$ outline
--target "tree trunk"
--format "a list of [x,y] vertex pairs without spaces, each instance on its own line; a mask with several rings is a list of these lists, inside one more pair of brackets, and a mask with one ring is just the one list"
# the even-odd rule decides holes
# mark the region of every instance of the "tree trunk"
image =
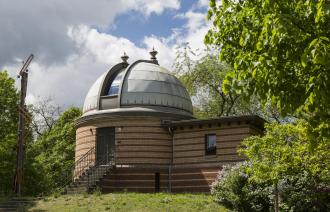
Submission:
[[277,181],[274,185],[274,206],[275,212],[279,212],[279,194],[278,189],[278,185]]

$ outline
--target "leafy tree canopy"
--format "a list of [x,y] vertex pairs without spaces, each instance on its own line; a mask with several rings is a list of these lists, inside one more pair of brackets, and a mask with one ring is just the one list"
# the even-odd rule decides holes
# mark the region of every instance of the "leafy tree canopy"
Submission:
[[[318,141],[318,145],[313,149],[310,148],[311,139],[316,139],[309,135],[309,131],[310,125],[303,121],[299,121],[297,125],[288,124],[280,125],[273,123],[266,125],[266,134],[263,136],[253,136],[248,138],[243,141],[243,147],[240,151],[247,157],[250,164],[246,169],[250,181],[257,183],[268,183],[274,185],[274,193],[283,197],[287,203],[293,207],[299,207],[298,201],[304,204],[309,204],[309,207],[326,207],[325,204],[328,204],[329,193],[328,192],[330,181],[330,156],[329,152],[330,146],[330,139],[324,138]],[[277,191],[278,186],[282,187]]]
[[199,118],[205,118],[226,116],[233,115],[258,115],[270,121],[287,122],[288,120],[280,117],[280,115],[278,111],[268,103],[263,108],[261,104],[260,98],[254,95],[252,95],[248,100],[244,95],[237,92],[233,89],[228,90],[224,93],[223,84],[227,74],[230,72],[231,68],[227,63],[218,60],[217,55],[219,53],[219,49],[215,47],[209,47],[203,50],[192,50],[188,43],[183,46],[177,48],[177,56],[174,64],[175,72],[178,77],[185,86],[190,94],[191,95],[194,107],[194,115]]
[[[43,133],[28,149],[29,172],[25,174],[31,178],[26,180],[26,190],[30,190],[31,193],[38,193],[42,191],[46,192],[59,186],[63,185],[63,174],[73,165],[74,161],[75,133],[75,129],[74,124],[76,119],[81,116],[81,109],[74,107],[68,109],[62,113],[56,122],[50,130]],[[37,179],[33,177],[37,175]]]
[[18,93],[15,87],[15,81],[10,77],[6,71],[1,71],[0,74],[0,180],[0,192],[9,192],[12,188],[14,176],[17,136],[17,125],[18,117],[17,106],[19,98],[18,97]]
[[213,22],[213,26],[205,37],[206,44],[214,44],[221,47],[219,57],[230,65],[233,69],[227,76],[223,87],[226,92],[232,88],[243,94],[251,95],[256,94],[261,97],[264,103],[270,100],[280,111],[283,115],[301,112],[300,115],[306,114],[312,123],[321,128],[329,137],[330,99],[329,91],[330,86],[330,2],[325,0],[314,1],[308,0],[278,0],[274,1],[264,0],[223,0],[218,6],[215,0],[210,0],[210,7],[207,18]]
[[222,84],[224,79],[230,68],[226,63],[217,60],[216,54],[211,49],[207,49],[201,53],[198,51],[193,51],[187,43],[183,48],[178,48],[176,60],[174,65],[176,74],[183,83],[192,97],[195,107],[194,114],[201,118],[210,117],[214,117],[227,116],[246,112],[241,111],[239,100],[239,95],[230,92],[224,93],[222,89]]
[[316,149],[311,150],[309,147],[311,136],[308,135],[308,129],[310,126],[305,122],[300,121],[297,125],[288,124],[280,125],[274,123],[266,124],[266,129],[267,133],[263,136],[253,136],[246,139],[242,142],[243,148],[241,152],[248,157],[249,161],[253,164],[251,171],[253,172],[251,179],[258,182],[258,181],[262,182],[266,181],[277,182],[283,176],[288,173],[293,174],[303,171],[308,171],[314,176],[321,178],[319,179],[330,181],[330,164],[327,162],[330,161],[330,156],[329,152],[330,146],[330,140],[325,138],[325,139],[319,141],[319,144]]

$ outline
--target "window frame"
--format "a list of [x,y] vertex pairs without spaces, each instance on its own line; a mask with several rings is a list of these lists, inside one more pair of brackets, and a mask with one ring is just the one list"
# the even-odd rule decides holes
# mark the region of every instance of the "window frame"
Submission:
[[[217,142],[216,133],[208,133],[210,134],[205,134],[205,156],[216,156],[217,154]],[[215,144],[213,148],[208,148],[209,144],[208,146],[209,142],[209,136],[215,136]]]
[[[125,76],[125,69],[123,69],[119,70],[116,74],[114,74],[112,79],[107,90],[106,96],[112,97],[116,97],[118,96],[120,92],[120,88],[123,81],[123,79]],[[112,87],[118,87],[118,92],[114,94],[110,94],[110,91]],[[121,78],[119,79],[116,78],[119,76],[121,75]]]

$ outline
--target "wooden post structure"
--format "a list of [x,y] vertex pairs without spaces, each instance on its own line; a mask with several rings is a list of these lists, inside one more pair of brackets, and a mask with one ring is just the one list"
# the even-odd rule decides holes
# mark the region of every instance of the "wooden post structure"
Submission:
[[24,63],[23,66],[20,71],[18,77],[22,78],[21,79],[20,100],[19,107],[18,105],[19,116],[18,131],[17,150],[17,154],[16,169],[14,187],[15,185],[15,192],[18,197],[20,197],[22,193],[23,170],[24,159],[25,149],[25,120],[27,116],[27,114],[25,104],[25,100],[27,89],[28,71],[27,67],[28,67],[33,58],[33,54],[32,53]]

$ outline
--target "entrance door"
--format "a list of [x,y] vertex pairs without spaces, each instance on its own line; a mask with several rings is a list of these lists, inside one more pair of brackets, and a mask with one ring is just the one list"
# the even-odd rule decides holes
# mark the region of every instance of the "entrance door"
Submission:
[[107,127],[103,128],[97,128],[97,138],[96,142],[97,148],[97,160],[99,164],[106,164],[112,159],[109,157],[111,152],[112,154],[115,150],[115,128],[113,127]]

